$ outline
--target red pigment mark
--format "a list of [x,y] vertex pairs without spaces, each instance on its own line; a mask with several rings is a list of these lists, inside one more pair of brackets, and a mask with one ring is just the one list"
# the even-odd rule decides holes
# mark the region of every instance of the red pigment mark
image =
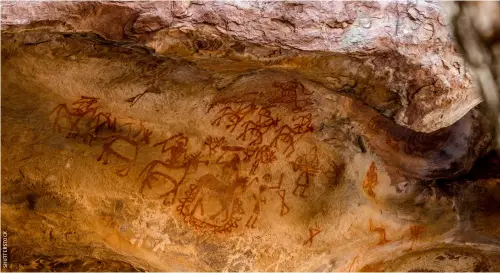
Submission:
[[386,232],[385,228],[377,227],[375,227],[371,218],[369,220],[369,229],[371,232],[375,232],[379,233],[379,237],[380,239],[378,245],[382,245],[387,243],[390,241],[386,239]]
[[309,236],[310,236],[303,244],[304,246],[308,244],[310,245],[308,246],[312,246],[313,240],[315,236],[321,232],[322,232],[322,230],[318,228],[309,228]]
[[363,188],[367,193],[370,197],[376,198],[376,194],[373,190],[374,187],[378,185],[377,171],[376,164],[372,162],[369,168],[363,181]]

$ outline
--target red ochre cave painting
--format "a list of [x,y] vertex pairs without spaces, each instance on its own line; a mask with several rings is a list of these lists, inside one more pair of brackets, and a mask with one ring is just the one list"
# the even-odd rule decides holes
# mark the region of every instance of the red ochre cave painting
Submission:
[[125,167],[121,169],[116,172],[119,176],[127,176],[131,168],[135,166],[136,161],[139,151],[141,144],[148,145],[150,141],[150,137],[153,132],[152,131],[141,126],[141,128],[138,133],[132,136],[114,135],[108,137],[104,139],[104,142],[102,147],[102,151],[97,160],[98,161],[102,160],[104,165],[107,165],[109,161],[109,157],[112,156],[124,162],[125,162]]
[[325,175],[328,180],[330,185],[337,185],[340,181],[341,177],[345,170],[346,166],[344,162],[337,162],[334,160],[330,160],[327,162],[327,166],[322,168],[322,171]]
[[372,219],[369,219],[369,231],[378,233],[379,235],[379,241],[378,245],[383,245],[389,242],[386,237],[386,232],[385,228],[379,227],[375,227],[375,226]]
[[[243,212],[242,200],[239,196],[233,197],[223,193],[230,201],[234,199],[234,203],[225,203],[221,201],[213,201],[219,204],[220,211],[216,211],[211,216],[204,208],[203,202],[217,199],[206,197],[202,197],[210,194],[201,191],[203,183],[191,184],[184,197],[180,199],[181,203],[178,207],[179,212],[183,215],[186,222],[195,227],[219,232],[228,231],[238,226],[239,219],[246,213],[245,228],[255,228],[263,210],[271,196],[280,203],[280,216],[285,216],[291,211],[287,203],[287,189],[283,188],[284,174],[279,177],[279,184],[273,184],[270,173],[261,177],[257,175],[262,167],[269,166],[279,158],[282,153],[286,158],[291,156],[295,153],[297,144],[305,135],[314,131],[314,122],[312,92],[308,92],[302,83],[296,80],[283,82],[275,82],[271,85],[274,90],[269,98],[269,92],[248,92],[241,95],[235,95],[214,101],[208,108],[208,113],[213,113],[212,126],[224,129],[237,141],[238,145],[228,145],[226,140],[229,136],[219,138],[210,136],[204,141],[205,157],[216,157],[215,164],[224,164],[226,158],[231,158],[239,167],[226,168],[225,172],[245,169],[247,174],[241,174],[232,179],[224,179],[221,174],[212,173],[212,180],[217,179],[231,185],[236,185],[236,177],[244,178],[248,181],[245,190],[253,185],[259,189],[246,193],[251,197],[244,202],[251,202],[247,212]],[[293,170],[299,174],[293,194],[305,197],[304,192],[310,185],[314,176],[320,172],[318,155],[316,148],[312,154],[302,155],[293,162]],[[287,109],[294,114],[284,114]],[[231,187],[227,186],[227,191],[232,192]],[[218,192],[227,192],[220,188]]]
[[212,125],[219,126],[222,122],[227,130],[228,129],[232,133],[242,122],[246,116],[252,113],[256,110],[256,106],[251,103],[241,103],[235,107],[233,106],[226,106],[218,111],[216,119],[212,120]]
[[307,245],[312,246],[314,238],[321,232],[323,231],[317,227],[317,223],[315,228],[309,228],[309,238],[305,241],[304,241],[303,245],[305,246]]
[[310,187],[312,180],[320,171],[320,167],[318,153],[316,146],[311,152],[298,156],[295,161],[291,163],[293,167],[293,172],[299,172],[299,176],[295,181],[295,187],[292,194],[303,198],[307,196],[305,196],[305,191]]
[[59,104],[50,112],[49,116],[52,120],[52,128],[54,132],[62,133],[63,129],[67,131],[66,136],[68,138],[76,138],[81,137],[85,144],[92,145],[92,142],[97,139],[99,132],[105,129],[112,131],[116,131],[116,119],[111,119],[111,113],[99,112],[99,106],[97,105],[99,98],[85,96],[81,96],[80,98],[72,103],[70,107],[66,104]]
[[365,192],[371,197],[375,199],[376,195],[374,191],[373,192],[374,187],[378,185],[377,171],[376,164],[372,162],[367,172],[362,185]]
[[[179,131],[162,140],[153,139],[153,132],[140,124],[123,122],[111,113],[102,111],[99,105],[100,98],[82,96],[72,104],[58,104],[50,114],[53,131],[65,133],[67,138],[80,138],[90,146],[95,144],[102,145],[102,150],[96,159],[106,165],[111,162],[122,165],[115,173],[120,176],[127,176],[139,163],[138,156],[146,145],[153,156],[151,161],[137,169],[137,180],[140,193],[147,199],[146,191],[160,191],[154,195],[168,205],[174,205],[185,224],[197,230],[218,233],[227,233],[239,227],[251,229],[258,227],[262,212],[268,209],[270,199],[279,205],[274,213],[285,217],[290,211],[290,195],[306,198],[305,192],[311,185],[314,178],[322,171],[319,160],[317,147],[307,153],[298,155],[291,163],[290,180],[294,181],[293,190],[285,187],[287,174],[273,175],[267,172],[273,163],[281,157],[289,158],[295,153],[299,140],[314,131],[314,118],[312,94],[297,79],[286,82],[274,82],[272,86],[275,92],[271,95],[258,92],[251,92],[219,100],[209,105],[210,125],[223,129],[228,134],[224,136],[206,136],[202,141]],[[306,244],[312,244],[313,239],[320,231],[315,229]]]
[[285,200],[286,190],[281,189],[283,183],[284,175],[285,174],[281,174],[279,181],[275,186],[273,182],[271,174],[265,174],[261,179],[262,182],[260,184],[258,177],[254,178],[251,183],[255,183],[259,184],[258,193],[251,194],[255,202],[253,208],[252,212],[245,225],[247,227],[251,228],[255,228],[255,224],[259,217],[263,206],[267,200],[265,196],[266,192],[274,191],[279,195],[281,205],[280,216],[286,215],[290,210]]
[[278,148],[279,144],[285,147],[284,148],[283,153],[288,157],[292,155],[295,151],[295,145],[301,137],[302,138],[307,132],[313,132],[312,119],[312,115],[313,114],[309,113],[304,115],[295,115],[292,119],[293,123],[292,126],[287,125],[283,125],[276,131],[276,135],[271,142],[271,147]]
[[292,80],[287,82],[274,82],[272,86],[281,91],[281,94],[277,97],[269,100],[270,103],[287,104],[291,106],[293,112],[302,112],[309,107],[313,105],[312,99],[308,96],[313,94],[313,91],[308,93],[303,84],[296,80]]
[[[248,146],[257,145],[267,145],[273,149],[279,150],[288,157],[292,155],[295,151],[295,145],[303,136],[314,131],[313,122],[313,102],[311,97],[313,91],[307,92],[303,84],[296,80],[292,80],[287,82],[274,82],[272,86],[277,90],[276,96],[267,100],[260,99],[266,94],[257,92],[249,92],[239,96],[233,96],[226,98],[220,99],[210,105],[208,112],[217,107],[216,118],[210,123],[214,126],[224,128],[231,133],[237,132],[236,139],[245,142]],[[278,117],[278,108],[291,109],[294,114],[290,121],[286,121],[285,117]],[[270,141],[268,144],[263,144],[268,137]]]
[[171,183],[172,186],[170,190],[159,196],[165,198],[165,202],[169,204],[175,202],[179,188],[185,181],[191,169],[195,172],[197,171],[199,164],[209,165],[209,160],[201,160],[201,152],[188,153],[188,145],[189,139],[184,133],[179,133],[161,142],[154,144],[153,147],[162,146],[161,152],[162,154],[166,153],[169,155],[164,161],[158,160],[153,160],[143,169],[139,175],[139,179],[141,180],[141,187],[139,192],[143,193],[145,186],[152,190],[152,183],[160,180],[164,183]]
[[249,181],[249,176],[241,176],[241,166],[242,162],[238,154],[234,153],[230,159],[222,161],[218,159],[218,164],[222,165],[223,173],[219,178],[211,173],[206,174],[197,179],[197,183],[191,185],[184,198],[180,198],[180,204],[176,209],[183,217],[185,223],[197,229],[208,230],[218,233],[230,232],[234,228],[238,228],[238,221],[241,220],[241,214],[243,214],[241,200],[240,196],[246,191]]
[[[99,98],[87,96],[82,96],[72,103],[70,107],[66,104],[59,104],[50,112],[49,117],[52,123],[52,127],[54,131],[59,133],[66,132],[66,138],[82,138],[83,142],[91,147],[93,142],[99,140],[102,144],[102,153],[97,157],[97,161],[102,161],[104,165],[108,165],[110,157],[118,160],[123,167],[115,172],[120,176],[126,176],[135,164],[141,146],[149,144],[150,138],[153,132],[139,124],[139,131],[134,131],[135,124],[124,124],[117,130],[117,117],[112,117],[112,113],[100,111]],[[128,132],[126,135],[122,129],[128,127]]]
[[241,139],[243,142],[249,139],[253,140],[248,145],[257,145],[262,144],[264,134],[268,132],[272,127],[274,128],[278,126],[279,118],[272,118],[271,113],[270,107],[266,107],[260,109],[258,113],[258,121],[249,120],[242,124],[242,127],[244,127],[244,131],[236,138],[237,140]]
[[208,136],[204,142],[203,144],[203,148],[208,148],[208,155],[209,157],[216,153],[217,148],[218,148],[225,144],[225,137],[216,137]]

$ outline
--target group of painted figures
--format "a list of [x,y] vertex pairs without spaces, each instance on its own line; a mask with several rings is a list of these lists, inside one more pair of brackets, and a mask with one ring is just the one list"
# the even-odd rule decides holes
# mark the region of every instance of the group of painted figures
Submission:
[[[286,215],[290,210],[286,202],[286,189],[282,186],[285,174],[273,179],[270,173],[260,176],[256,175],[262,166],[267,166],[276,161],[281,152],[288,159],[295,151],[295,145],[305,134],[313,132],[313,113],[309,107],[312,103],[303,85],[296,81],[282,83],[276,82],[273,86],[280,91],[278,97],[270,99],[262,106],[249,98],[258,94],[250,93],[217,101],[209,106],[209,112],[215,108],[219,108],[210,124],[235,134],[233,141],[242,145],[229,145],[226,137],[207,136],[198,152],[190,152],[190,137],[183,133],[179,133],[151,146],[161,148],[161,154],[166,155],[166,159],[150,161],[137,176],[141,184],[139,191],[143,193],[146,189],[153,189],[155,183],[169,184],[168,190],[160,194],[167,204],[173,204],[178,200],[177,210],[187,223],[196,228],[218,232],[228,232],[237,226],[244,213],[241,196],[251,185],[258,185],[251,198],[254,202],[253,208],[246,222],[246,227],[253,228],[266,201],[265,193],[274,191],[281,204],[280,216]],[[83,96],[70,105],[60,104],[50,113],[54,131],[60,132],[67,131],[66,138],[81,138],[84,144],[91,145],[96,142],[102,143],[102,150],[97,159],[107,165],[111,158],[122,166],[115,172],[120,176],[127,176],[136,163],[141,147],[150,145],[153,132],[140,124],[120,122],[111,113],[101,111],[98,98]],[[309,152],[298,156],[291,163],[293,171],[298,173],[292,194],[299,197],[306,197],[305,193],[310,186],[314,177],[321,172],[317,148]],[[197,173],[200,166],[209,166],[212,172],[195,178],[196,183],[187,186],[184,197],[177,199],[181,187]],[[293,114],[291,122],[287,124],[273,113],[273,109],[281,105],[288,106]],[[219,209],[206,208],[208,203]]]

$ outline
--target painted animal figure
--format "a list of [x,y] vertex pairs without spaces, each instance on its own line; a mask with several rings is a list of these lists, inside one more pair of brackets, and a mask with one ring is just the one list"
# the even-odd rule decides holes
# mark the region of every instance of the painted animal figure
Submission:
[[141,144],[148,145],[150,141],[150,137],[153,131],[141,127],[141,129],[135,138],[129,136],[115,135],[105,138],[103,145],[102,153],[100,155],[97,159],[98,162],[102,160],[104,165],[108,164],[110,155],[115,157],[126,163],[126,167],[115,172],[120,176],[127,176],[130,170],[135,164],[139,151]]
[[79,116],[76,116],[72,121],[68,132],[65,138],[76,138],[81,137],[86,145],[89,143],[92,135],[93,127],[93,120],[96,115],[96,109],[92,109],[83,113]]
[[299,94],[310,95],[314,92],[307,93],[305,88],[303,84],[296,80],[294,80],[287,82],[283,83],[279,82],[275,82],[272,86],[282,91],[279,97],[269,100],[270,103],[276,103],[291,104],[293,112],[300,112],[304,110],[308,106],[312,105],[313,103],[310,98],[306,98],[304,97],[300,98]]
[[55,107],[50,114],[52,116],[55,114],[53,125],[53,131],[61,132],[63,127],[68,127],[67,138],[82,138],[83,142],[91,146],[93,141],[97,139],[100,132],[104,130],[108,130],[112,132],[116,132],[116,118],[112,121],[110,112],[98,112],[99,107],[96,105],[98,102],[98,98],[82,96],[79,100],[75,101],[70,108],[65,104],[61,104]]
[[81,96],[80,99],[72,103],[75,109],[79,109],[79,110],[84,112],[94,107],[94,106],[98,101],[99,98],[86,96]]
[[[204,215],[203,201],[210,195],[210,201],[215,201],[219,203],[220,209],[211,215],[209,215],[209,219],[221,224],[221,225],[231,220],[234,204],[236,201],[238,195],[237,190],[239,189],[244,193],[248,181],[248,177],[237,177],[233,182],[228,185],[216,177],[212,174],[206,174],[198,179],[198,183],[196,189],[197,193],[192,203],[192,205],[189,211],[189,215],[193,216],[198,208],[200,208],[200,213],[203,217]],[[218,217],[223,214],[222,218]]]
[[[142,193],[147,185],[149,189],[152,189],[152,182],[162,179],[164,183],[169,183],[173,186],[169,190],[161,195],[161,198],[166,197],[165,202],[174,203],[178,193],[179,187],[184,183],[191,168],[196,171],[200,162],[207,166],[209,162],[206,160],[200,160],[200,153],[188,155],[185,161],[179,165],[178,162],[165,162],[158,160],[154,160],[147,165],[141,172],[138,177],[143,181],[139,192]],[[170,201],[166,199],[170,197]]]
[[53,131],[62,132],[63,125],[65,122],[68,124],[69,130],[67,137],[71,137],[75,135],[79,135],[80,129],[78,126],[81,120],[91,120],[96,113],[98,108],[96,105],[98,101],[98,98],[82,96],[80,97],[82,98],[73,103],[71,109],[65,104],[60,104],[53,109],[49,115],[50,116],[55,115],[52,128],[53,128]]
[[116,133],[116,118],[112,119],[111,117],[111,113],[107,112],[100,112],[95,115],[90,122],[89,129],[82,134],[83,141],[90,146],[92,145],[92,142],[96,140],[99,136],[99,134],[105,130],[107,130],[112,133]]

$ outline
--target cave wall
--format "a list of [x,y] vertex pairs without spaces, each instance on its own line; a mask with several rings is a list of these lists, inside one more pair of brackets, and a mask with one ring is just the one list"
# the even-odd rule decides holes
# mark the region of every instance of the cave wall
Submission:
[[9,232],[9,270],[52,269],[146,271],[416,271],[439,270],[462,271],[498,271],[498,181],[498,177],[466,179],[481,158],[491,150],[491,126],[477,105],[481,101],[449,34],[441,7],[437,3],[361,2],[295,3],[225,2],[27,3],[2,3],[2,230]]

